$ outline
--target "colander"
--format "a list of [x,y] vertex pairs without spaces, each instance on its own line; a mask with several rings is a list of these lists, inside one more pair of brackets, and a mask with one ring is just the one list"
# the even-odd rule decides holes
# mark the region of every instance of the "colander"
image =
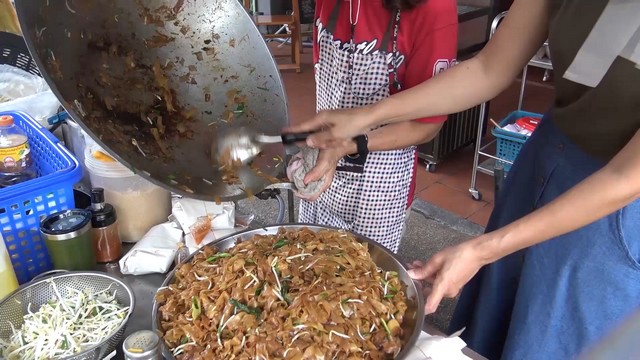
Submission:
[[135,306],[135,300],[133,292],[130,287],[120,280],[104,273],[94,272],[66,272],[48,273],[24,285],[0,302],[0,339],[8,341],[13,332],[11,324],[17,329],[22,326],[24,316],[27,312],[29,304],[31,304],[31,311],[35,312],[44,304],[54,298],[51,282],[55,284],[58,290],[63,297],[69,293],[68,287],[80,291],[89,289],[94,292],[102,291],[108,288],[111,293],[115,293],[115,298],[119,304],[128,308],[125,318],[117,330],[101,342],[75,355],[57,360],[101,360],[114,351],[122,339],[127,324]]

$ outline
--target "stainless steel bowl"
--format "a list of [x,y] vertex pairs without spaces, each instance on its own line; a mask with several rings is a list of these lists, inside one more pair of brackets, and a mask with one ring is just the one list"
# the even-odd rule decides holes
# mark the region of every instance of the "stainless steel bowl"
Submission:
[[[12,326],[17,329],[21,327],[24,322],[24,316],[29,310],[36,311],[55,296],[50,283],[53,282],[62,296],[66,296],[69,292],[69,288],[81,291],[88,289],[98,292],[109,288],[115,293],[115,297],[119,304],[129,308],[122,323],[115,332],[111,334],[101,342],[87,348],[83,351],[74,355],[62,358],[61,360],[87,360],[102,359],[113,352],[122,339],[128,322],[135,306],[135,299],[132,289],[122,281],[109,275],[98,272],[71,272],[55,270],[51,272],[43,274],[30,282],[24,285],[0,302],[0,339],[8,340],[12,334]],[[58,273],[54,275],[49,276],[50,273]]]
[[[395,359],[399,360],[406,359],[413,348],[422,330],[424,318],[424,301],[421,284],[411,279],[401,261],[392,252],[373,241],[357,234],[353,234],[357,240],[368,245],[368,249],[372,259],[378,267],[386,271],[394,271],[398,273],[399,279],[405,283],[408,300],[408,307],[403,324],[402,350]],[[295,224],[269,226],[261,229],[249,230],[235,234],[208,245],[216,248],[220,251],[225,251],[234,247],[237,242],[246,241],[257,235],[272,235],[277,233],[279,229],[283,228],[287,230],[300,230],[306,228],[316,232],[323,230],[340,230],[336,228],[316,225]],[[160,332],[160,322],[159,305],[154,298],[152,313],[152,327],[154,331]],[[165,287],[174,282],[175,269],[168,274],[161,287]],[[164,346],[163,354],[166,359],[175,359],[170,351]],[[189,257],[186,261],[190,261],[198,252]]]

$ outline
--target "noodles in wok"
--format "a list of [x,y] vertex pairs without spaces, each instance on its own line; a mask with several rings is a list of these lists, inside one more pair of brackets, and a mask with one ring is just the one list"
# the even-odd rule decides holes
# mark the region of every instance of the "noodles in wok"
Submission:
[[380,270],[371,259],[366,244],[359,243],[350,233],[334,230],[281,230],[275,235],[256,235],[252,239],[238,243],[228,252],[217,252],[213,247],[206,247],[190,261],[179,266],[176,271],[174,283],[158,292],[160,327],[165,341],[177,359],[289,359],[294,360],[315,359],[393,359],[401,350],[402,322],[408,307],[405,286],[399,279],[397,273]]

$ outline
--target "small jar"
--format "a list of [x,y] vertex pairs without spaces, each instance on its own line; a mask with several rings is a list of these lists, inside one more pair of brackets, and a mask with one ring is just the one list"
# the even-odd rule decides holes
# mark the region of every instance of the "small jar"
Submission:
[[92,215],[91,223],[93,230],[93,242],[97,263],[108,263],[117,261],[122,256],[122,244],[117,223],[117,216],[115,208],[110,204],[104,202],[104,190],[101,188],[95,188],[91,190],[91,198],[92,204],[90,208]]

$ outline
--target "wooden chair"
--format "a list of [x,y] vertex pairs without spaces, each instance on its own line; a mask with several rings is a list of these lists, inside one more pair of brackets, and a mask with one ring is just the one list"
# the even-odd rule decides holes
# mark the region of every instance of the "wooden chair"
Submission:
[[[294,70],[299,73],[301,72],[301,33],[299,0],[292,0],[292,15],[252,15],[254,21],[257,26],[277,26],[286,27],[289,31],[273,34],[263,34],[264,39],[286,39],[290,40],[291,52],[291,63],[287,64],[278,64],[279,70]],[[251,13],[251,0],[243,0],[244,7]]]

